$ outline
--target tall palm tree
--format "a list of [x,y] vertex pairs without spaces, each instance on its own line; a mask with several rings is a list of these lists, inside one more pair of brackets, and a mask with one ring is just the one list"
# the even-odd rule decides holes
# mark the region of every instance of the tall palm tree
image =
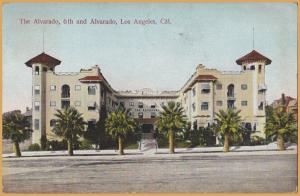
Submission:
[[15,153],[17,157],[21,157],[21,152],[20,150],[19,143],[24,141],[27,139],[29,139],[32,131],[29,127],[30,127],[30,124],[24,115],[23,115],[19,112],[9,112],[11,113],[4,114],[3,117],[3,138],[5,139],[9,139],[13,142],[14,148]]
[[278,150],[285,150],[284,143],[284,138],[287,137],[292,137],[292,136],[297,134],[297,128],[296,121],[292,112],[286,112],[283,108],[279,107],[277,108],[269,111],[269,113],[266,124],[266,137],[269,138],[273,137],[277,138],[277,144]]
[[160,113],[159,119],[157,123],[159,131],[167,132],[167,133],[169,140],[169,153],[172,154],[176,151],[174,151],[175,145],[175,140],[174,135],[175,137],[175,131],[179,130],[184,128],[186,123],[185,115],[183,113],[183,109],[180,105],[180,103],[176,103],[172,101],[167,103],[167,105],[163,105],[162,107],[163,111],[161,112]]
[[124,107],[120,106],[114,111],[109,114],[107,119],[106,120],[105,126],[107,131],[113,138],[118,139],[119,150],[119,154],[124,156],[124,140],[125,140],[128,133],[134,131],[136,127],[136,124],[133,118],[131,118],[129,114],[129,110],[126,110]]
[[57,112],[58,113],[54,114],[57,118],[56,123],[52,131],[57,135],[67,140],[68,144],[68,153],[71,157],[73,154],[73,142],[84,133],[86,123],[83,118],[82,116],[83,115],[78,112],[76,108],[72,107],[69,107],[63,110],[56,110]]
[[229,152],[229,145],[230,139],[231,139],[236,136],[238,136],[243,128],[241,125],[241,118],[239,114],[241,112],[240,110],[236,111],[235,109],[230,108],[225,111],[224,110],[220,110],[216,115],[216,132],[224,136],[224,152]]

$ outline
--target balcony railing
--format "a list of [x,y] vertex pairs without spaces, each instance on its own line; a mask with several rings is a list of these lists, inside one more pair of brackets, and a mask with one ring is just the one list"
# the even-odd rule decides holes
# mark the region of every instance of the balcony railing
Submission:
[[233,93],[227,93],[227,99],[230,100],[236,100],[235,94]]
[[267,86],[264,84],[262,85],[258,85],[258,89],[259,91],[263,91],[267,90]]

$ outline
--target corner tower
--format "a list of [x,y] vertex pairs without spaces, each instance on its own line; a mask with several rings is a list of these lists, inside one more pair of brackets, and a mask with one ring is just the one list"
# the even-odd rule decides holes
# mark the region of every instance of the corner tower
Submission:
[[253,73],[252,74],[252,82],[253,90],[252,94],[253,106],[253,116],[252,129],[259,132],[263,133],[258,135],[264,137],[265,137],[264,131],[264,127],[266,119],[265,115],[266,95],[267,85],[266,87],[265,80],[265,66],[271,64],[272,61],[268,58],[258,52],[254,50],[253,51],[240,58],[236,60],[236,63],[241,66],[242,71],[249,72]]
[[25,63],[25,65],[32,68],[32,120],[33,130],[32,139],[32,143],[36,143],[41,144],[42,140],[46,139],[46,121],[45,123],[46,117],[46,83],[47,71],[54,71],[55,67],[61,63],[61,61],[43,52],[39,55],[31,59]]

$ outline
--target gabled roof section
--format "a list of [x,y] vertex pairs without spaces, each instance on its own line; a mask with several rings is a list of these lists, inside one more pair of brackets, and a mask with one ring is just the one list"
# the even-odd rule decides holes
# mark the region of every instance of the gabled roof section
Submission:
[[42,54],[35,56],[37,57],[34,57],[25,63],[27,67],[32,67],[32,64],[37,63],[45,64],[46,65],[50,67],[55,67],[55,66],[60,64],[61,62],[61,61],[43,52],[44,53],[40,53]]
[[236,62],[238,65],[242,65],[243,62],[248,61],[255,61],[264,60],[266,61],[266,65],[271,64],[272,61],[268,58],[264,56],[258,52],[254,50],[253,51],[240,58],[236,60]]

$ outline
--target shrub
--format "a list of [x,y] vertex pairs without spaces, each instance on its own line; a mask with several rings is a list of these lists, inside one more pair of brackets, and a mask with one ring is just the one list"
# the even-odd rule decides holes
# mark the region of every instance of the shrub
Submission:
[[47,149],[50,150],[54,151],[59,150],[66,150],[67,148],[67,141],[65,140],[60,141],[56,140],[50,140],[52,141],[47,141]]
[[32,144],[28,147],[28,151],[40,151],[41,149],[39,144],[35,143],[33,144]]
[[267,140],[263,138],[258,136],[252,136],[251,139],[251,145],[263,145],[267,143],[266,141]]
[[94,149],[94,148],[91,142],[85,139],[81,141],[80,140],[79,147],[78,149],[81,150],[90,150]]

